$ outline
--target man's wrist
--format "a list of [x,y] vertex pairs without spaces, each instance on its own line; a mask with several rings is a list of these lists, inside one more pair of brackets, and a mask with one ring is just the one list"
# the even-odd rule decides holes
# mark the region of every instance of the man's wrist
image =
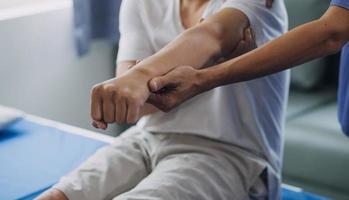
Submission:
[[132,73],[135,73],[147,80],[148,80],[148,81],[156,76],[154,72],[150,69],[147,68],[143,66],[135,66],[135,67],[130,69],[131,72],[132,70]]

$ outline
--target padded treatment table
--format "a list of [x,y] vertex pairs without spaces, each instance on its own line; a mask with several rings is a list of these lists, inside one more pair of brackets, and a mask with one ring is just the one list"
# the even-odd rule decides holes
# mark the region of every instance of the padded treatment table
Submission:
[[[26,117],[15,122],[0,131],[0,200],[25,199],[33,199],[58,181],[60,177],[68,173],[75,168],[101,147],[113,141],[113,137],[107,136],[71,126],[33,116],[26,115]],[[315,200],[326,199],[307,193],[305,193],[300,189],[284,185],[282,193],[282,199],[287,200]]]

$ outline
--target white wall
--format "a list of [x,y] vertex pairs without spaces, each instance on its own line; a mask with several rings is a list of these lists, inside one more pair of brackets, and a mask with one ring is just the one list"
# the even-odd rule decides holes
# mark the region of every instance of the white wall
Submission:
[[[72,10],[70,5],[66,8],[58,9],[26,16],[0,20],[0,104],[15,107],[23,110],[26,112],[85,128],[91,128],[89,120],[89,92],[92,85],[112,77],[114,73],[114,54],[113,47],[105,42],[95,42],[92,46],[91,52],[85,57],[81,59],[76,56],[74,45],[72,26]],[[108,132],[111,134],[116,132],[114,128]]]

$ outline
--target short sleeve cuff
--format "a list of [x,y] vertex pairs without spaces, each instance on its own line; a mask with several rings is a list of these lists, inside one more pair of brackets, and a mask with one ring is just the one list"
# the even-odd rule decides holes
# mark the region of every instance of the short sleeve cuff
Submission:
[[331,2],[331,6],[338,6],[349,10],[349,0],[332,0]]

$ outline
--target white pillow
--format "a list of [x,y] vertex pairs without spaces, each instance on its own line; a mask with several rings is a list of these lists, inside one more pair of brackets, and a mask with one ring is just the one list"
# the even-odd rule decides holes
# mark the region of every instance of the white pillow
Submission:
[[1,106],[0,104],[0,130],[4,128],[8,125],[21,118],[25,115],[24,114],[22,111],[15,109],[7,107]]

